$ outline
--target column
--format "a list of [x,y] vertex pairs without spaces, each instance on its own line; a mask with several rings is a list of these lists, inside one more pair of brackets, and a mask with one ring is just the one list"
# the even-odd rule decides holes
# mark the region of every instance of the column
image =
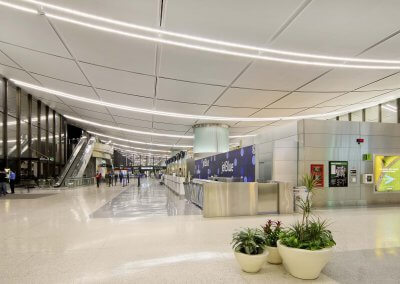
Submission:
[[3,78],[3,86],[4,84],[3,93],[3,125],[2,129],[3,133],[3,147],[4,167],[8,167],[8,131],[7,127],[8,115],[8,108],[7,104],[8,98],[8,80],[5,78]]
[[32,170],[32,161],[31,159],[33,155],[32,154],[32,95],[30,94],[28,94],[28,129],[28,159],[29,157],[28,164],[28,176],[31,176]]
[[199,158],[229,151],[229,129],[227,125],[211,123],[206,124],[198,124],[193,126],[194,132],[194,145],[193,152],[195,156]]
[[46,104],[45,109],[45,136],[46,134],[45,141],[45,146],[44,155],[46,156],[46,160],[44,164],[44,177],[47,178],[49,177],[49,162],[50,164],[49,158],[50,154],[49,156],[49,108]]
[[59,167],[59,174],[61,174],[62,166],[63,163],[62,162],[63,158],[62,160],[63,154],[62,149],[62,143],[63,125],[63,119],[61,115],[59,113],[59,129],[58,133],[59,145],[58,153]]
[[56,114],[55,110],[52,110],[53,115],[52,118],[53,118],[52,121],[53,128],[52,126],[53,131],[52,150],[52,159],[53,157],[52,166],[52,176],[55,177],[56,173],[56,156],[57,152],[56,145],[56,132],[57,134],[56,127]]
[[17,87],[16,92],[16,170],[15,168],[16,178],[19,179],[20,178],[21,170],[21,94],[21,88]]
[[399,110],[400,106],[400,100],[399,97],[396,101],[397,105],[397,123],[400,123],[400,108]]
[[38,178],[40,178],[42,174],[42,164],[41,160],[42,154],[41,144],[42,146],[41,135],[41,102],[39,99],[37,102],[37,150],[36,148],[38,160],[37,165],[37,172]]

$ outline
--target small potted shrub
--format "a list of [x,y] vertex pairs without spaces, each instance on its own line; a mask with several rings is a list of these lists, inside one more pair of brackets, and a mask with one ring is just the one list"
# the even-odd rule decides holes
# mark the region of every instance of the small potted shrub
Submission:
[[273,264],[281,264],[282,260],[278,251],[277,244],[280,235],[282,231],[281,221],[276,221],[268,220],[265,226],[261,226],[264,232],[266,240],[266,248],[268,252],[267,262]]
[[254,273],[258,272],[266,261],[268,253],[265,249],[266,241],[265,236],[262,230],[250,228],[247,228],[233,234],[232,245],[234,252],[235,257],[239,264],[242,270],[246,272]]
[[311,195],[315,187],[316,179],[311,175],[305,175],[303,178],[303,184],[307,187],[308,193],[305,200],[301,199],[298,204],[302,212],[302,220],[297,222],[289,228],[282,231],[280,238],[277,244],[280,255],[282,258],[285,269],[293,276],[302,279],[316,279],[331,257],[333,252],[333,248],[336,244],[326,221],[318,218],[310,218],[311,210]]

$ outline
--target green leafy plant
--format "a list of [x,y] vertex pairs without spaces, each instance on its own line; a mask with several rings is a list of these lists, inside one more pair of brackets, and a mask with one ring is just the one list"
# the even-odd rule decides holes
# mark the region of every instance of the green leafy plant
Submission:
[[283,245],[294,248],[313,250],[317,250],[334,246],[336,244],[334,240],[331,232],[328,228],[327,222],[318,218],[310,218],[312,211],[312,202],[311,198],[318,180],[313,175],[305,174],[302,179],[303,184],[307,189],[307,195],[305,200],[299,200],[297,204],[302,211],[302,221],[296,223],[286,230],[283,230],[280,235],[280,241]]
[[233,234],[232,245],[233,248],[236,252],[240,252],[245,254],[252,255],[262,254],[265,248],[266,242],[265,236],[263,230],[251,228],[247,228]]
[[266,240],[266,245],[272,247],[277,247],[277,242],[282,231],[282,223],[279,221],[274,221],[269,219],[264,227],[263,225],[262,228],[264,232]]

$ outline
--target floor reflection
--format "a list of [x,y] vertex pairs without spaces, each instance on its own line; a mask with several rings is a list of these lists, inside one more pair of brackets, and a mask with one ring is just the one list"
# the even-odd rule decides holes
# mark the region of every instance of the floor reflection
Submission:
[[164,186],[160,185],[158,181],[153,179],[143,179],[140,188],[132,184],[123,192],[100,208],[91,215],[92,218],[135,217],[164,216],[189,215],[200,215],[201,211],[198,207],[189,202],[183,197],[178,196]]

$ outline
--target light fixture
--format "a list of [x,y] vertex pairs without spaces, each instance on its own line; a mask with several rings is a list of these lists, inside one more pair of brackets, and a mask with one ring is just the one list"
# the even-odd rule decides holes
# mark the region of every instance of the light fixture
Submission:
[[[400,70],[400,66],[376,65],[359,65],[340,63],[335,63],[315,61],[299,60],[279,57],[265,56],[259,54],[255,54],[240,52],[219,48],[209,47],[170,40],[159,37],[154,37],[142,35],[115,29],[85,22],[41,11],[44,16],[61,21],[70,23],[101,31],[139,39],[164,44],[214,53],[253,59],[262,60],[285,63],[305,65],[339,68],[373,69],[386,70]],[[22,11],[28,10],[32,13],[31,9],[17,5],[11,5],[7,2],[0,1],[0,4],[11,8],[15,8]]]
[[116,145],[116,146],[128,148],[137,150],[141,150],[153,152],[172,153],[171,152],[171,151],[160,150],[152,149],[141,148],[139,147],[135,147],[127,145],[120,144],[112,142],[111,141],[112,145]]
[[[375,106],[375,105],[388,102],[399,97],[394,95],[368,104],[360,104],[360,106],[353,108],[349,108],[345,110],[325,113],[308,115],[281,117],[221,117],[217,116],[195,115],[159,111],[132,107],[99,101],[77,96],[59,91],[46,88],[15,79],[11,79],[9,80],[20,86],[44,92],[58,96],[68,98],[70,99],[108,107],[112,108],[121,109],[133,112],[144,113],[154,115],[163,116],[186,119],[225,121],[261,122],[278,121],[288,121],[304,119],[321,119],[339,116],[346,113],[355,111],[371,106]],[[237,139],[244,136],[236,136]]]
[[135,144],[147,145],[154,146],[164,147],[173,148],[190,148],[194,146],[186,145],[178,145],[153,143],[149,142],[145,142],[133,140],[126,139],[108,135],[92,131],[86,131],[89,133],[98,136],[112,139]]
[[72,9],[35,0],[22,0],[22,1],[38,5],[62,12],[85,18],[103,22],[115,25],[157,34],[158,35],[165,35],[194,41],[235,48],[250,50],[260,52],[300,57],[337,61],[369,63],[396,64],[400,64],[400,61],[394,60],[369,59],[346,57],[329,56],[307,53],[296,52],[274,49],[255,46],[218,40],[212,39],[180,33],[153,28],[108,18],[87,13]]
[[123,128],[110,125],[102,124],[103,123],[98,123],[84,119],[82,119],[68,115],[64,115],[66,118],[72,120],[86,124],[92,125],[98,127],[110,129],[115,130],[132,133],[145,135],[161,137],[175,138],[184,139],[193,139],[193,136],[178,135],[170,134],[166,134],[151,132],[142,131],[130,129]]

